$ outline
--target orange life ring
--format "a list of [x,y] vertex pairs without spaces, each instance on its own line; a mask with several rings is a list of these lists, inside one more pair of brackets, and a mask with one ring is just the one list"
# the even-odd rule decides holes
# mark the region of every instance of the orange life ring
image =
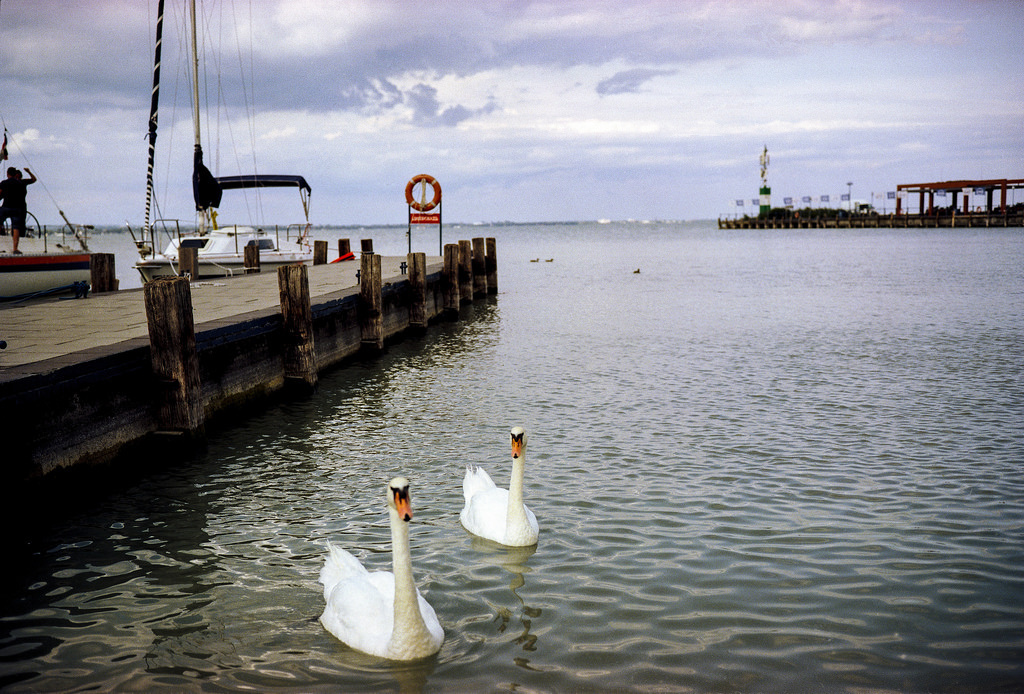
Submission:
[[[421,174],[413,177],[408,183],[405,189],[405,197],[409,205],[414,209],[418,211],[429,211],[438,205],[441,201],[442,193],[440,185],[431,175]],[[429,202],[417,202],[413,197],[413,189],[418,182],[423,182],[430,185],[433,189],[433,199]]]

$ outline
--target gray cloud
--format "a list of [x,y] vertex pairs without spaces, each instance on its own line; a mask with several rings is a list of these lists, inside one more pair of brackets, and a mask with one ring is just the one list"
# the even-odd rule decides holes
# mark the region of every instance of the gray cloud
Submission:
[[[351,5],[289,3],[285,0],[254,0],[229,9],[227,4],[202,22],[227,61],[240,51],[256,50],[252,70],[263,87],[247,92],[244,82],[254,77],[225,72],[217,76],[219,92],[230,107],[244,94],[256,110],[301,108],[316,111],[345,110],[370,114],[393,108],[403,99],[415,102],[418,95],[399,95],[393,87],[398,77],[421,72],[424,84],[452,75],[465,76],[491,70],[531,66],[555,68],[620,64],[626,68],[596,87],[601,95],[635,92],[645,81],[684,65],[716,58],[772,55],[850,41],[891,40],[901,11],[885,2],[811,3],[801,0],[768,3],[700,2],[571,0],[483,3],[473,0],[454,0],[429,7],[430,22],[411,21],[410,6],[393,1]],[[130,0],[94,0],[90,2],[38,1],[4,3],[0,20],[0,83],[8,101],[68,92],[69,80],[94,103],[144,99],[152,57],[153,17],[151,4]],[[165,23],[165,84],[169,83],[183,47],[181,9],[170,2]],[[247,25],[252,20],[252,37],[221,24]],[[454,110],[448,119],[460,118],[460,106],[447,105]],[[60,22],[41,22],[40,17],[59,16]],[[4,78],[18,81],[19,93]],[[100,37],[117,36],[116,43]]]
[[493,101],[484,107],[477,109],[471,109],[461,105],[457,105],[443,108],[437,97],[437,89],[427,84],[419,84],[405,93],[405,101],[413,110],[412,124],[428,127],[440,126],[445,127],[452,127],[465,120],[477,115],[493,112],[497,107]]
[[[425,170],[443,179],[452,219],[506,219],[517,213],[535,219],[632,216],[688,217],[721,213],[720,204],[757,190],[757,156],[766,142],[772,153],[771,181],[779,194],[825,193],[831,179],[863,186],[954,175],[1012,176],[1022,157],[1020,135],[1021,90],[1005,78],[1024,66],[1014,30],[1024,19],[1021,3],[764,0],[740,3],[729,0],[452,0],[416,5],[400,0],[358,0],[349,4],[300,0],[221,0],[203,4],[209,70],[202,81],[204,97],[211,97],[208,153],[220,153],[220,173],[244,172],[257,152],[259,166],[306,174],[318,192],[316,218],[331,223],[393,221],[408,175]],[[12,164],[29,164],[67,209],[91,214],[90,222],[115,222],[140,215],[153,51],[155,0],[0,0],[0,113],[12,134]],[[181,2],[167,3],[158,162],[169,207],[190,209],[191,128]],[[244,116],[251,122],[240,140],[219,123]],[[104,177],[82,177],[83,167],[106,172]],[[962,134],[980,129],[986,136],[964,140]]]
[[643,68],[637,68],[619,72],[609,78],[598,83],[596,89],[597,93],[603,95],[610,95],[637,92],[644,83],[656,77],[676,74],[676,70],[663,70]]

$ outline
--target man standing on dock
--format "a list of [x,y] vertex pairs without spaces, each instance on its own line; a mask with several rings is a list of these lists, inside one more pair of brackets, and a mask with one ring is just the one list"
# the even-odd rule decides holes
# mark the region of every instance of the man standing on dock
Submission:
[[7,171],[7,178],[0,182],[0,198],[4,202],[0,209],[0,224],[10,217],[12,233],[12,254],[22,254],[18,249],[20,237],[25,228],[27,213],[27,186],[38,180],[26,166],[26,171],[30,177],[28,181],[23,180],[21,172],[16,167],[9,167]]

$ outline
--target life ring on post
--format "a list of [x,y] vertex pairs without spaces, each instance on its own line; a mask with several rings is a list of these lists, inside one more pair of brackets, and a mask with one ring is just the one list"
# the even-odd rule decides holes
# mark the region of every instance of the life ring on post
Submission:
[[[421,174],[413,177],[408,183],[405,189],[405,197],[408,203],[414,210],[422,212],[432,210],[440,203],[442,195],[441,186],[431,175]],[[413,198],[413,191],[417,183],[424,183],[423,190],[422,200],[418,202]],[[426,188],[427,184],[431,186],[433,190],[433,199],[429,202],[426,201]]]

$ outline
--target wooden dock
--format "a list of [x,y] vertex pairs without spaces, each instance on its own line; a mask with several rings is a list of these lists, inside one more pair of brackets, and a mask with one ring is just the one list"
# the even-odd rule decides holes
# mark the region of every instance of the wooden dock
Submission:
[[842,229],[865,228],[957,228],[980,227],[1024,227],[1024,211],[1016,210],[1004,213],[916,214],[849,214],[842,216],[817,216],[811,217],[791,214],[752,217],[718,218],[718,229]]
[[[227,279],[190,282],[184,278],[168,278],[137,289],[13,306],[0,306],[0,338],[7,346],[0,350],[0,433],[4,447],[0,469],[0,485],[7,487],[43,477],[61,468],[125,459],[141,459],[172,442],[201,442],[206,424],[299,386],[301,393],[316,387],[317,373],[365,352],[376,353],[407,331],[426,331],[433,322],[457,318],[460,306],[498,291],[494,239],[446,245],[444,258],[416,254],[386,258],[366,252],[356,261],[292,267]],[[167,289],[185,298],[181,325],[158,325],[176,310],[160,302]],[[191,421],[176,420],[175,407],[193,412]]]

